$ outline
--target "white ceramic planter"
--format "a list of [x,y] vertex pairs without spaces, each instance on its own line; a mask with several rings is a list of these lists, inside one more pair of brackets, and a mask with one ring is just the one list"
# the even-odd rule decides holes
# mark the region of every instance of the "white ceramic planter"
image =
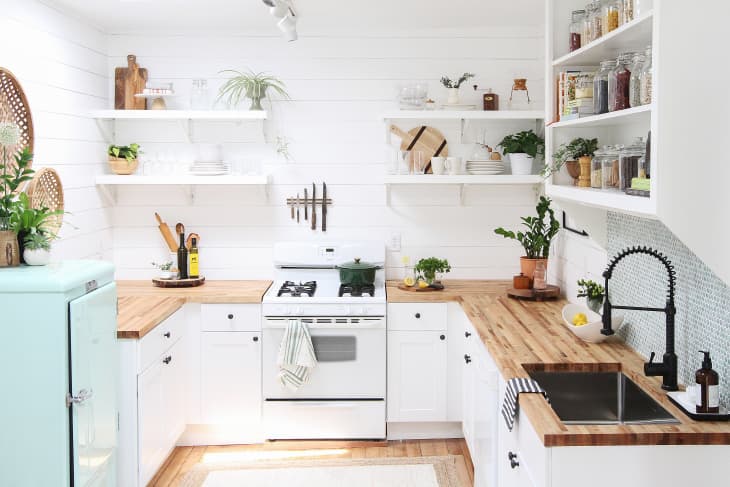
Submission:
[[511,153],[509,154],[512,173],[514,175],[528,175],[532,174],[532,169],[534,158],[524,153]]
[[449,88],[448,91],[448,96],[447,103],[453,105],[459,104],[460,99],[459,98],[459,89],[457,88]]
[[32,266],[43,266],[49,263],[51,254],[50,251],[41,249],[28,249],[26,248],[23,253],[23,256],[26,264]]

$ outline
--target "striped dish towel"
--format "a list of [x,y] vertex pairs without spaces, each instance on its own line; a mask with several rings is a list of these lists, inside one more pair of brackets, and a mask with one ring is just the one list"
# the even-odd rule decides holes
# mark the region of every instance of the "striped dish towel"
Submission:
[[293,391],[297,390],[308,381],[311,371],[316,366],[317,361],[308,327],[300,319],[289,320],[279,351],[277,362],[279,368],[278,379],[283,386]]
[[505,395],[502,407],[502,415],[509,430],[512,431],[518,408],[518,397],[520,393],[541,393],[549,403],[549,399],[546,393],[535,380],[527,378],[512,378],[507,383]]

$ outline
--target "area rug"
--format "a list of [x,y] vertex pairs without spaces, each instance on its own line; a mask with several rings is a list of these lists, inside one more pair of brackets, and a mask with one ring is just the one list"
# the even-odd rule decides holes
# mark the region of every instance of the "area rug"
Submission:
[[272,487],[276,486],[299,487],[460,487],[455,464],[456,456],[448,456],[350,459],[278,461],[267,461],[203,464],[199,464],[188,473],[181,484],[181,487]]

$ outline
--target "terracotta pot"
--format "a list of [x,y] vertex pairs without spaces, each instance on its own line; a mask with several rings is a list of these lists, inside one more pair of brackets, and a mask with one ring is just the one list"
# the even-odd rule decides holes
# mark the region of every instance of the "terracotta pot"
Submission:
[[573,178],[573,184],[576,185],[580,174],[580,167],[578,161],[566,161],[565,166],[569,175]]
[[543,258],[535,259],[526,258],[526,256],[522,256],[520,259],[521,274],[525,276],[530,278],[530,290],[532,287],[532,277],[534,274],[536,266],[539,261],[545,262],[545,266],[547,269],[548,259]]
[[20,251],[18,245],[18,237],[16,233],[11,231],[6,230],[4,231],[0,231],[0,267],[15,267],[20,265]]
[[128,175],[133,174],[136,170],[138,166],[138,158],[128,162],[125,158],[118,158],[113,156],[109,156],[109,165],[112,171],[113,172],[118,175]]
[[578,183],[578,187],[591,187],[591,167],[592,157],[588,156],[583,156],[579,158],[580,173]]

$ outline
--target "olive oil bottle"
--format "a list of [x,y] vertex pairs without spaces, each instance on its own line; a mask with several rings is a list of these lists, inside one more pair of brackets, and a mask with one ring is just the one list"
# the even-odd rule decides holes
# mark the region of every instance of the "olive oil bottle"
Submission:
[[189,250],[189,278],[199,278],[199,252],[197,246],[197,239],[193,237],[191,240],[191,247]]

